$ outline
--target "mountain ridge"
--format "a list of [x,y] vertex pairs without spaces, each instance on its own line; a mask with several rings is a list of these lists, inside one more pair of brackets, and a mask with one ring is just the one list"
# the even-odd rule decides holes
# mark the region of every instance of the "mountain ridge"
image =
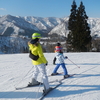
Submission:
[[[61,20],[58,18],[53,18],[55,17],[49,18],[35,17],[31,17],[33,16],[29,17],[29,16],[24,17],[18,16],[7,15],[0,17],[0,35],[5,35],[5,32],[9,27],[13,29],[13,32],[9,34],[9,33],[7,34],[12,35],[19,35],[21,33],[24,35],[26,32],[26,30],[29,31],[28,33],[29,33],[31,29],[32,32],[30,34],[32,34],[34,32],[39,32],[43,34],[47,33],[54,27],[59,24]],[[28,34],[27,34],[29,38],[31,36]],[[43,36],[45,36],[44,34]]]
[[[35,32],[39,32],[43,35],[41,36],[48,36],[48,34],[58,33],[56,34],[67,37],[68,31],[69,33],[68,28],[68,21],[69,17],[62,18],[50,17],[43,18],[43,17],[26,16],[25,17],[17,16],[7,15],[3,15],[5,16],[0,16],[0,35],[16,36],[20,36],[20,35],[29,37],[30,38],[32,33]],[[100,18],[89,18],[88,21],[88,23],[90,27],[91,31],[91,35],[94,36],[100,37]]]
[[[49,52],[53,51],[52,50],[51,46],[58,41],[59,41],[63,40],[63,41],[65,45],[65,36],[66,38],[69,31],[68,28],[68,17],[62,18],[49,17],[49,18],[36,17],[30,16],[23,17],[19,16],[6,15],[4,16],[0,16],[0,53],[23,53],[28,52],[28,47],[27,43],[31,38],[32,33],[37,32],[41,33],[42,35],[42,37],[46,37],[48,38],[43,38],[41,39],[43,48],[44,48],[44,51]],[[91,31],[91,36],[94,38],[99,38],[100,36],[100,18],[89,18],[88,21]],[[59,36],[52,37],[50,37],[48,36],[56,33]],[[49,38],[50,40],[50,41],[48,40]],[[94,48],[96,48],[95,45]],[[60,37],[58,38],[56,37]],[[60,40],[58,39],[60,38]],[[45,40],[42,40],[43,39]],[[53,42],[50,42],[51,41]]]

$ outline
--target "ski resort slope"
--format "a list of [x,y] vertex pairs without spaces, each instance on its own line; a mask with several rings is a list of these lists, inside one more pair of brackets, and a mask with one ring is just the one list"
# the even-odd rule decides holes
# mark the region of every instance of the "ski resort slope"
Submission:
[[[64,80],[63,80],[61,85],[49,93],[43,100],[100,100],[100,53],[92,52],[88,52],[90,53],[64,53],[65,56],[68,56],[69,59],[65,60],[66,66],[69,74],[77,74],[72,77]],[[30,88],[26,88],[18,90],[14,89],[17,87],[23,87],[27,85],[31,80],[32,74],[34,70],[34,68],[31,62],[31,60],[28,56],[28,53],[24,54],[0,54],[0,100],[38,100],[42,93],[43,88],[42,84],[41,86],[32,87]],[[54,53],[46,53],[44,54],[48,61],[48,66],[46,66],[47,74],[48,75],[50,75],[52,72],[55,66],[55,65],[52,64],[53,59],[55,55]],[[57,79],[62,79],[63,77],[63,75],[59,75],[57,76],[52,76],[48,77],[49,81],[53,81]],[[51,88],[52,87],[59,83],[55,82],[54,83],[50,83]],[[39,74],[38,81],[42,81],[41,74]],[[60,67],[58,71],[59,72],[63,72],[62,68]]]

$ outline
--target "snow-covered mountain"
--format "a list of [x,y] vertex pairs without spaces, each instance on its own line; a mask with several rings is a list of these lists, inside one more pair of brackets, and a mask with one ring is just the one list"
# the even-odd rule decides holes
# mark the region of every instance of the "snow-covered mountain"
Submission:
[[[49,35],[54,34],[60,35],[60,38],[64,39],[63,40],[65,39],[61,37],[67,37],[68,31],[69,33],[68,28],[68,21],[69,17],[61,18],[50,17],[46,18],[30,16],[23,17],[19,16],[4,15],[6,16],[0,16],[0,53],[16,53],[27,52],[28,50],[27,42],[29,41],[29,38],[31,38],[32,33],[37,32],[41,33],[44,37]],[[89,24],[91,29],[91,33],[92,37],[100,37],[100,18],[89,18],[88,21]],[[52,39],[55,40],[56,42],[56,39]],[[43,44],[45,44],[44,42]]]
[[25,20],[34,25],[43,32],[46,33],[44,32],[48,32],[53,28],[60,23],[62,23],[60,22],[64,20],[63,19],[54,17],[50,17],[46,18],[38,17],[26,16],[28,17],[23,17]]
[[92,37],[93,36],[100,37],[100,18],[89,18],[88,22],[90,26],[91,32]]
[[60,18],[48,17],[50,18],[35,17],[30,16],[24,17],[18,16],[4,15],[6,16],[1,16],[0,19],[0,35],[5,35],[10,36],[12,35],[17,36],[21,35],[31,37],[31,34],[34,32],[38,32],[42,33],[43,36],[45,36],[44,33],[48,33],[48,32],[62,21],[62,19]]
[[[43,35],[41,36],[47,36],[49,34],[53,34],[55,33],[61,36],[66,36],[66,38],[69,31],[68,30],[68,21],[69,17],[62,18],[50,17],[44,18],[40,17],[28,16],[23,17],[19,16],[5,15],[6,16],[1,16],[0,19],[0,35],[4,35],[11,36],[11,35],[15,36],[19,36],[19,35],[31,37],[31,34],[34,32],[39,32]],[[89,18],[88,21],[89,24],[91,29],[91,35],[94,36],[100,37],[100,18]]]
[[[36,26],[29,23],[22,18],[15,17],[10,15],[7,15],[0,17],[0,35],[6,35],[4,36],[8,35],[7,36],[13,35],[17,36],[18,35],[22,35],[20,34],[25,35],[26,32],[33,31],[40,31]],[[27,37],[27,34],[26,35]]]
[[[50,35],[54,33],[55,33],[61,36],[67,37],[68,33],[69,33],[68,26],[68,19],[70,18],[67,17],[65,18],[64,18],[62,23],[59,24],[48,33]],[[94,37],[100,37],[100,18],[89,18],[88,21],[89,27],[90,25],[91,32],[91,36]]]
[[62,22],[53,28],[48,34],[49,35],[51,35],[55,33],[61,36],[67,37],[68,33],[69,33],[68,26],[68,22],[69,18],[67,17],[65,18],[64,18]]

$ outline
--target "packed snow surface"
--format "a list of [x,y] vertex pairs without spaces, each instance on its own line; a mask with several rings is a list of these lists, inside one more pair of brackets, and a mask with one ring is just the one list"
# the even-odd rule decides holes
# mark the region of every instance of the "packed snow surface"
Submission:
[[[55,89],[46,96],[43,100],[100,100],[100,53],[92,52],[94,53],[91,52],[87,53],[64,53],[65,56],[68,56],[68,59],[65,60],[66,66],[67,69],[69,74],[77,74],[72,77],[64,80],[63,81],[63,82],[59,87]],[[28,56],[28,53],[24,54],[1,54],[0,57],[0,100],[38,100],[42,93],[43,87],[43,85],[34,87],[17,90],[15,88],[19,87],[23,87],[27,85],[31,80],[32,74],[34,71],[34,67],[31,62],[31,60]],[[46,53],[44,54],[48,61],[48,66],[46,66],[47,75],[50,75],[55,67],[57,65],[53,65],[52,62],[55,55],[54,53]],[[56,76],[52,76],[48,77],[49,81],[53,81],[57,79],[59,79],[58,80],[63,78],[63,75],[60,75]],[[52,87],[59,83],[55,82],[54,83],[50,83],[51,88]],[[41,74],[39,74],[38,81],[42,81]],[[58,71],[59,72],[63,72],[62,67],[60,67]]]

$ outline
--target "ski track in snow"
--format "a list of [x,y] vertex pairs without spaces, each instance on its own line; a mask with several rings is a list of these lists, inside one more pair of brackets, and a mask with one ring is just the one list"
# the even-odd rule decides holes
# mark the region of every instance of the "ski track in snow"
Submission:
[[[62,84],[47,95],[43,100],[100,100],[100,53],[92,52],[94,53],[88,52],[90,53],[64,53],[65,56],[68,56],[69,59],[75,63],[76,64],[74,64],[67,59],[66,61],[65,59],[66,66],[69,73],[70,74],[77,74],[72,77],[65,80],[63,80],[63,84]],[[31,59],[29,58],[27,53],[25,54],[1,54],[0,57],[0,100],[39,100],[37,99],[41,96],[43,89],[43,85],[34,87],[17,90],[16,91],[15,87],[22,87],[26,86],[31,80],[33,70],[34,72],[34,67],[32,66]],[[45,53],[45,57],[46,57],[48,61],[48,65],[46,68],[48,76],[49,75],[50,75],[55,67],[56,66],[52,64],[53,59],[55,54],[53,53]],[[63,78],[63,75],[60,75],[56,76],[52,76],[48,77],[49,81],[53,81],[57,79],[59,79],[58,80]],[[38,81],[41,81],[41,74],[39,74]],[[62,68],[60,67],[58,71],[59,72],[63,72]],[[50,86],[55,86],[56,83],[50,83]],[[80,68],[76,67],[79,66]],[[29,70],[32,69],[31,71]]]

